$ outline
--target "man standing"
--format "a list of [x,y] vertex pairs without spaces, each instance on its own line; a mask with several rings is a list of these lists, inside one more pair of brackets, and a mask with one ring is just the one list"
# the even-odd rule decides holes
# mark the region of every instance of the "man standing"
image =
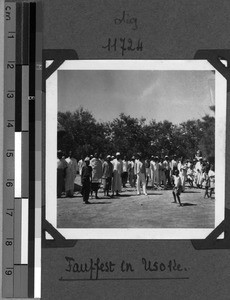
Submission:
[[174,174],[175,176],[175,171],[178,170],[177,167],[177,156],[175,155],[173,155],[173,160],[172,158],[170,169],[171,167],[171,178]]
[[110,161],[111,158],[110,155],[108,155],[102,166],[102,180],[103,184],[104,196],[105,196],[107,192],[107,196],[111,196],[109,194],[110,189],[111,191],[111,186],[113,171],[113,166],[111,162]]
[[159,167],[160,167],[159,163],[159,159],[157,155],[155,158],[154,171],[155,183],[157,188],[159,188],[160,184],[160,174],[159,170],[160,172]]
[[145,160],[146,175],[146,186],[148,186],[149,180],[151,178],[150,165],[150,160],[148,159]]
[[121,176],[122,178],[122,184],[125,189],[126,185],[128,177],[128,161],[125,155],[122,163],[123,167]]
[[134,173],[135,160],[135,156],[134,155],[129,163],[129,169],[128,167],[129,173],[129,182],[131,187],[135,187],[136,181],[135,177],[137,176]]
[[63,157],[63,154],[61,150],[58,150],[57,155],[57,197],[60,198],[64,188],[64,182],[66,174],[67,164],[65,160],[65,159],[61,158]]
[[138,154],[137,159],[135,165],[135,173],[137,176],[137,195],[139,195],[141,194],[140,185],[142,181],[142,186],[144,195],[147,195],[146,186],[146,172],[144,159],[142,158],[140,154]]
[[66,158],[67,167],[66,172],[65,183],[65,187],[66,197],[73,197],[74,191],[74,181],[77,174],[77,167],[78,169],[77,161],[76,159],[72,157],[72,151],[69,151],[69,155],[68,158]]
[[116,153],[116,157],[113,161],[113,177],[112,192],[113,192],[112,196],[114,196],[114,192],[116,192],[116,196],[119,196],[119,192],[121,192],[121,175],[123,168],[122,164],[122,160],[120,158],[120,153],[118,152]]
[[82,174],[81,178],[82,188],[83,202],[84,200],[85,204],[90,204],[89,200],[88,202],[90,192],[92,176],[92,168],[93,167],[89,166],[90,161],[89,157],[86,157],[85,160],[85,164],[82,169]]
[[84,163],[83,157],[81,155],[81,158],[78,163],[79,174],[81,177],[82,173],[82,170]]
[[152,184],[152,188],[154,188],[155,180],[155,170],[154,172],[155,166],[155,159],[153,155],[151,156],[150,165],[150,171]]
[[166,154],[165,159],[163,163],[163,165],[165,172],[166,182],[168,186],[171,186],[170,173],[170,167],[169,158]]

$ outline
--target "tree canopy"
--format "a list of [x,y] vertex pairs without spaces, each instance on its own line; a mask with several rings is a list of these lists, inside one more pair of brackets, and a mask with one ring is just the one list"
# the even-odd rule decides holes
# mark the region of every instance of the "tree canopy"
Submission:
[[[118,151],[130,158],[134,154],[141,152],[146,158],[152,155],[161,157],[175,154],[180,157],[193,158],[199,148],[207,159],[213,160],[215,155],[215,117],[206,115],[201,119],[193,120],[189,120],[180,124],[174,124],[166,120],[162,122],[156,122],[154,119],[147,123],[145,118],[135,118],[129,115],[122,113],[116,118],[108,122],[99,122],[94,118],[93,114],[84,108],[80,107],[73,112],[58,112],[58,125],[62,133],[58,135],[58,149],[62,150],[66,153],[72,149],[75,157],[79,159],[96,152],[104,156],[108,154],[113,155]],[[209,107],[214,113],[216,107]]]

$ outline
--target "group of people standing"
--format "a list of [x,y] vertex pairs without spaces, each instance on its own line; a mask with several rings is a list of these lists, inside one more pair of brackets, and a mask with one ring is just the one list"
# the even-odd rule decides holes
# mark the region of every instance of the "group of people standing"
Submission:
[[185,183],[188,182],[190,186],[195,186],[199,188],[205,187],[205,196],[210,197],[214,191],[215,183],[215,176],[214,167],[206,160],[201,157],[196,155],[193,160],[178,159],[176,155],[170,158],[167,154],[164,158],[153,156],[146,159],[141,154],[133,155],[129,161],[125,155],[122,160],[120,152],[117,152],[115,156],[107,155],[104,159],[96,153],[84,159],[82,158],[78,161],[72,157],[72,151],[70,151],[67,158],[64,157],[62,151],[58,150],[57,175],[57,196],[60,197],[64,190],[66,197],[72,197],[74,193],[74,182],[78,172],[81,178],[83,201],[88,204],[89,194],[95,192],[95,198],[98,199],[98,191],[101,185],[103,185],[104,195],[112,197],[119,196],[122,189],[129,181],[130,187],[135,188],[137,195],[141,195],[141,188],[144,195],[147,195],[147,186],[156,189],[173,189],[174,200],[180,202],[179,194],[185,190]]

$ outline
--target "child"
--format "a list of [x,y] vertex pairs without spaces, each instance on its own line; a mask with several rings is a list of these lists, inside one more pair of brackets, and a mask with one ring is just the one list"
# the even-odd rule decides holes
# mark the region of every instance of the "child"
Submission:
[[176,198],[178,199],[179,206],[182,207],[183,205],[181,203],[180,198],[180,194],[182,189],[182,185],[181,178],[179,176],[179,170],[175,170],[174,176],[173,174],[174,183],[174,187],[172,193],[173,193],[174,201],[173,203],[177,203]]
[[204,171],[203,176],[203,183],[205,190],[204,198],[206,198],[206,195],[209,199],[209,195],[208,193],[210,184],[210,180],[208,174],[208,172],[207,167]]
[[191,187],[193,187],[194,175],[193,167],[192,164],[190,164],[189,169],[187,171],[187,180]]
[[210,169],[208,173],[208,175],[210,182],[210,193],[209,197],[211,198],[212,194],[214,193],[215,185],[215,177],[214,166],[212,165],[211,164]]

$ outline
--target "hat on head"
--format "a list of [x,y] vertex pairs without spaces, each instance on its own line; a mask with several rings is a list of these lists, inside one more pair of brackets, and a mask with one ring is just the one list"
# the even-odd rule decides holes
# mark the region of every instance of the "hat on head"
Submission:
[[120,155],[120,152],[118,152],[117,151],[116,156]]
[[88,157],[86,157],[84,161],[90,161],[90,158]]
[[107,158],[107,159],[112,157],[109,155],[108,154],[106,158]]

